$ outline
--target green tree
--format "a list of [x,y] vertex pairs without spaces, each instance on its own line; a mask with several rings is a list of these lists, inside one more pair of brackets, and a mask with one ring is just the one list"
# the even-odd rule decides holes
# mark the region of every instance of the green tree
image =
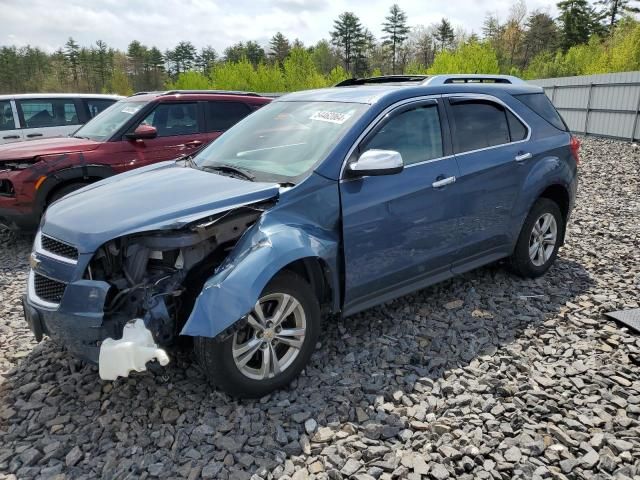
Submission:
[[338,64],[339,60],[328,41],[323,39],[318,42],[312,49],[312,57],[317,71],[325,75],[329,74]]
[[549,14],[538,11],[534,11],[529,15],[526,25],[526,30],[523,43],[524,45],[522,68],[526,68],[532,58],[536,56],[541,52],[547,50],[553,51],[557,49],[560,41],[558,28],[556,24]]
[[264,50],[257,42],[253,41],[248,41],[245,45],[245,56],[251,63],[255,67],[266,60],[266,55]]
[[174,63],[176,73],[185,72],[192,69],[195,65],[197,55],[197,51],[194,45],[188,41],[182,41],[178,43],[173,51],[172,59]]
[[196,63],[199,70],[204,74],[208,73],[218,59],[218,55],[215,49],[210,46],[202,48],[199,54],[196,59]]
[[339,51],[344,63],[345,70],[350,74],[354,73],[354,58],[362,49],[364,31],[359,19],[353,12],[345,12],[339,15],[338,19],[334,21],[334,28],[331,33],[332,42]]
[[392,74],[396,74],[396,66],[398,50],[400,48],[407,38],[410,30],[407,24],[407,17],[405,12],[396,4],[393,4],[388,15],[384,21],[382,31],[386,34],[383,38],[384,40],[383,44],[391,48]]
[[606,21],[607,26],[609,31],[612,33],[615,26],[618,22],[621,16],[628,14],[635,14],[640,12],[640,8],[633,6],[638,1],[630,0],[600,0],[595,3],[603,7],[602,15]]
[[448,48],[452,46],[455,37],[453,29],[450,22],[447,19],[443,18],[437,27],[434,36],[435,40],[439,43],[441,52]]
[[281,66],[288,55],[291,48],[290,42],[281,32],[277,32],[271,39],[269,43],[269,58],[274,62],[279,63]]
[[317,88],[325,86],[325,82],[322,76],[316,71],[312,56],[309,52],[302,48],[293,47],[283,66],[284,73],[285,89],[288,91],[293,91],[311,88]]
[[462,44],[459,48],[454,51],[442,51],[436,55],[433,65],[428,70],[428,74],[455,73],[500,73],[496,52],[488,42],[470,42]]
[[170,90],[205,90],[211,88],[211,82],[209,78],[201,72],[193,71],[187,71],[179,74],[173,82],[167,82],[166,87]]
[[574,46],[588,41],[594,29],[594,24],[597,23],[597,18],[593,9],[586,0],[564,0],[556,4],[560,13],[558,20],[561,31],[561,43],[562,47],[565,51]]
[[77,88],[78,87],[79,69],[79,64],[80,48],[78,43],[73,40],[70,36],[65,45],[64,55],[70,69],[73,81],[73,86]]

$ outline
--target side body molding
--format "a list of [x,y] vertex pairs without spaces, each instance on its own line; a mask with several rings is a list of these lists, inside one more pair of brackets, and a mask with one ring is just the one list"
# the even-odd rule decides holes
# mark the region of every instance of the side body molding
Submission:
[[263,289],[274,276],[285,267],[295,261],[308,258],[320,260],[328,271],[327,279],[332,293],[331,306],[333,311],[339,310],[341,298],[341,262],[338,257],[340,242],[340,202],[337,182],[314,174],[295,188],[281,192],[279,204],[263,214],[257,223],[247,230],[226,259],[206,282],[182,331],[181,335],[214,337],[248,314],[253,308]]

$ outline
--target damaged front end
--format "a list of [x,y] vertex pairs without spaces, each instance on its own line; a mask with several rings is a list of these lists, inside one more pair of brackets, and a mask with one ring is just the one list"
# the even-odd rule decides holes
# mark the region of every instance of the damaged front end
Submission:
[[[210,277],[247,229],[253,225],[265,211],[275,205],[275,199],[232,208],[226,212],[214,214],[178,228],[136,233],[114,239],[99,247],[88,262],[81,279],[68,283],[56,311],[41,310],[33,315],[30,324],[41,323],[43,331],[81,357],[99,364],[101,377],[106,380],[126,375],[133,370],[144,370],[147,361],[157,359],[162,365],[167,363],[165,348],[176,343],[181,330],[206,279]],[[35,266],[30,277],[45,278],[48,263]],[[38,285],[33,281],[28,290],[38,293]],[[47,255],[53,254],[45,249],[39,258],[48,260]],[[42,316],[42,321],[34,322],[33,316]],[[34,309],[25,307],[25,313]],[[81,318],[74,312],[83,312]]]

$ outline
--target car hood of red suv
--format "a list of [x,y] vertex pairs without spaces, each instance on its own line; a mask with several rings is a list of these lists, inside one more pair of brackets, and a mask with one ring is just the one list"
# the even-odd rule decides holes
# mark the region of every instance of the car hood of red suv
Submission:
[[45,155],[80,152],[93,150],[99,146],[101,142],[81,138],[71,137],[60,137],[58,138],[52,138],[26,141],[7,144],[0,146],[0,161],[9,160],[14,160],[31,159],[38,156]]

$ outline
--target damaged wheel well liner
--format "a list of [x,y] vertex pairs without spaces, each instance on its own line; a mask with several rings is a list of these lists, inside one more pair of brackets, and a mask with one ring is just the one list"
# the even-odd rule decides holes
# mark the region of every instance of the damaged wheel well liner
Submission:
[[283,271],[290,271],[296,273],[307,281],[311,286],[318,300],[323,314],[331,311],[336,293],[331,289],[330,272],[329,267],[323,259],[316,257],[309,257],[294,261],[284,267],[276,276]]

